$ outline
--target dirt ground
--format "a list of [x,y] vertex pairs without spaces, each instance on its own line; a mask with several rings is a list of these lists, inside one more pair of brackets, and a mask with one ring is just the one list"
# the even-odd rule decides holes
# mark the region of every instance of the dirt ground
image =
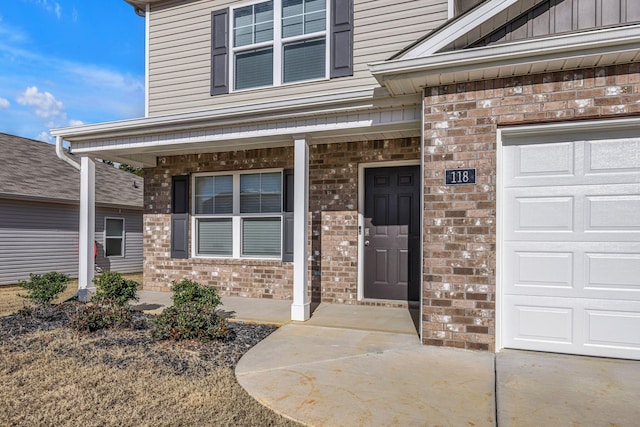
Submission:
[[[244,353],[275,330],[274,326],[230,323],[231,333],[227,339],[203,343],[195,342],[154,341],[150,336],[152,315],[136,313],[132,329],[111,329],[90,333],[78,333],[67,326],[69,313],[75,310],[74,303],[67,303],[26,316],[6,314],[23,306],[23,300],[15,295],[20,289],[0,288],[0,350],[0,425],[7,426],[253,426],[298,426],[261,405],[247,394],[237,382],[234,373],[235,364]],[[69,290],[59,299],[64,300],[75,293],[71,284]]]

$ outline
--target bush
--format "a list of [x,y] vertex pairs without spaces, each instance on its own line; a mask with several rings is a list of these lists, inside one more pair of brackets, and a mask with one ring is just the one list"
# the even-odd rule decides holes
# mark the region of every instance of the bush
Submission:
[[83,332],[93,332],[101,329],[114,327],[123,328],[130,326],[132,319],[132,313],[130,308],[125,305],[103,305],[90,303],[88,304],[78,304],[75,311],[70,316],[69,326],[73,329]]
[[220,298],[215,288],[206,286],[188,279],[184,279],[177,283],[173,283],[173,306],[167,308],[154,319],[155,328],[151,335],[158,340],[171,339],[175,340],[190,339],[207,340],[225,338],[228,334],[228,326],[226,321],[217,315],[216,310],[221,303]]
[[66,290],[69,280],[69,276],[56,272],[50,272],[42,275],[36,274],[30,274],[30,279],[27,281],[21,281],[17,284],[29,292],[25,295],[18,295],[21,297],[26,298],[40,305],[49,305],[53,299]]
[[98,276],[93,280],[96,285],[96,293],[92,299],[93,302],[117,306],[125,306],[131,300],[138,300],[137,293],[138,283],[133,280],[124,279],[120,273],[116,272],[105,272]]
[[212,287],[205,286],[197,282],[192,281],[188,279],[184,279],[179,282],[172,284],[174,294],[172,299],[175,306],[179,306],[186,303],[195,302],[202,304],[207,304],[211,305],[215,308],[222,304],[216,289]]
[[170,339],[174,340],[193,339],[204,341],[223,338],[228,335],[228,326],[225,320],[216,315],[216,306],[209,304],[204,304],[192,301],[176,305],[167,308],[153,320],[155,328],[152,332],[152,337],[159,340],[163,340]]

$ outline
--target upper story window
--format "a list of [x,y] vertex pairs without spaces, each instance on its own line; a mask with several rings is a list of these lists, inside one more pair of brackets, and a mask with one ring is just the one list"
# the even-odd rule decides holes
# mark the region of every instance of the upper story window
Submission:
[[327,13],[326,0],[273,0],[232,9],[232,33],[234,90],[239,90],[307,80],[322,79],[327,76]]
[[231,91],[274,86],[303,81],[326,79],[353,75],[353,0],[271,0],[228,9],[224,9],[212,12],[212,40],[211,95],[227,94]]

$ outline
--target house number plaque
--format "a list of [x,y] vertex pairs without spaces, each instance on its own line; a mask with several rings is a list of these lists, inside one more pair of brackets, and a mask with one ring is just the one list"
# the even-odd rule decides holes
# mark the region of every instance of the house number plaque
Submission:
[[445,185],[461,185],[476,184],[476,168],[470,168],[468,169],[445,169]]

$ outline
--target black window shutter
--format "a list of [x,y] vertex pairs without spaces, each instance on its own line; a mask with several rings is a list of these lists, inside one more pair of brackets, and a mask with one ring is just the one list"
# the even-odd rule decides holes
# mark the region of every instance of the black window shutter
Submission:
[[184,259],[188,258],[188,248],[189,198],[189,175],[173,176],[172,179],[171,202],[171,257]]
[[212,16],[211,65],[211,96],[229,93],[229,37],[229,9],[226,8],[221,10],[213,11]]
[[294,230],[293,226],[294,222],[293,212],[294,204],[294,170],[285,170],[283,174],[284,178],[283,207],[284,205],[283,222],[283,240],[282,244],[283,250],[282,260],[286,262],[293,262],[294,246]]
[[354,75],[353,74],[353,0],[332,0],[331,13],[331,72],[330,77],[334,78]]

